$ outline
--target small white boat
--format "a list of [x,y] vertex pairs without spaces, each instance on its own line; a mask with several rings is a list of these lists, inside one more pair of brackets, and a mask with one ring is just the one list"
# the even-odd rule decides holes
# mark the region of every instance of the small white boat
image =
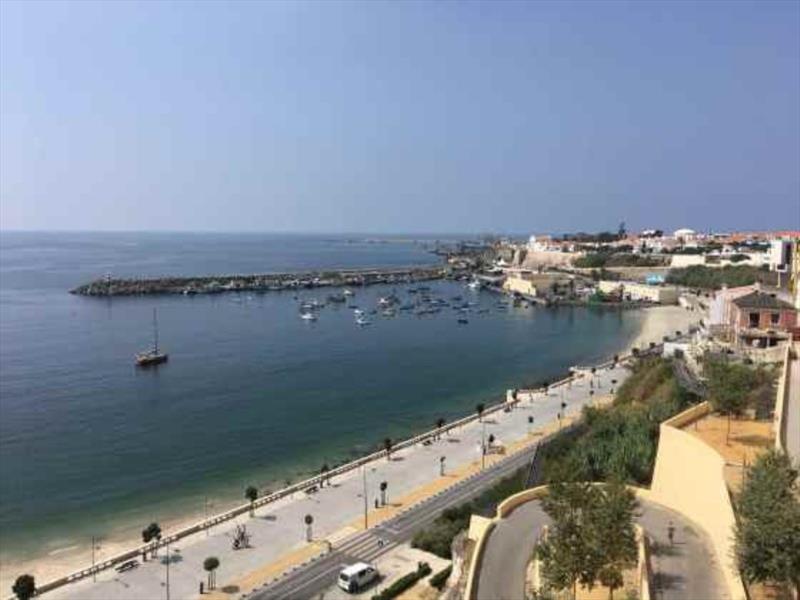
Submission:
[[356,320],[356,324],[361,327],[370,325],[371,323],[369,320],[363,317],[358,317]]
[[313,313],[309,312],[308,312],[301,313],[301,319],[308,321],[316,321],[318,317]]
[[355,317],[359,318],[363,317],[364,313],[364,311],[360,309],[357,308],[353,310]]
[[480,281],[476,279],[477,280],[472,280],[467,286],[472,290],[479,290],[482,286],[481,282]]
[[354,296],[355,294],[352,290],[348,289],[346,289],[341,293],[345,296]]

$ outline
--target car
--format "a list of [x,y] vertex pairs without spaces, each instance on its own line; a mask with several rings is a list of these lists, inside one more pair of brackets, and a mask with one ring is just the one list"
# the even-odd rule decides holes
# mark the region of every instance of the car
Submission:
[[128,560],[115,567],[115,569],[118,573],[122,573],[133,569],[139,566],[138,560]]
[[378,578],[379,574],[377,569],[373,566],[364,562],[360,562],[346,567],[341,571],[337,582],[339,587],[350,593],[355,593],[367,586]]

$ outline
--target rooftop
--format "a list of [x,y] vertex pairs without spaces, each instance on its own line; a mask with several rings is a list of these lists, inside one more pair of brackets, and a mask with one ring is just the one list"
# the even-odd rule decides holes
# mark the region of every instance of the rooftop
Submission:
[[793,306],[789,303],[779,299],[771,294],[755,291],[733,300],[733,303],[740,308],[752,308],[775,309],[793,309]]

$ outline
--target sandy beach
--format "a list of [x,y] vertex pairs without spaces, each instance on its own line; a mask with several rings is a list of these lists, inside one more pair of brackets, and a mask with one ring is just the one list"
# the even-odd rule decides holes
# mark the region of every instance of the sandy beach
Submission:
[[[14,574],[25,572],[33,573],[38,581],[45,582],[86,567],[91,563],[91,550],[88,544],[75,545],[73,540],[64,540],[64,544],[51,550],[44,561],[41,557],[31,560],[5,560],[0,567],[0,579],[5,588],[9,586]],[[641,310],[643,318],[640,331],[623,352],[628,353],[633,346],[643,348],[651,342],[661,342],[664,335],[674,335],[676,330],[687,331],[690,325],[696,324],[703,316],[699,313],[690,311],[678,306],[658,306]],[[95,558],[100,562],[105,558],[137,546],[140,542],[138,529],[129,524],[106,533]],[[202,510],[190,510],[178,515],[174,514],[161,520],[161,524],[165,531],[173,531],[192,524],[203,517]],[[230,508],[241,503],[232,499],[216,499],[212,505],[215,513]]]
[[688,310],[680,306],[655,306],[644,310],[644,319],[638,335],[634,338],[624,352],[629,353],[634,347],[642,349],[648,346],[651,342],[660,343],[665,335],[675,335],[676,330],[686,333],[691,326],[696,325],[703,317],[702,313]]

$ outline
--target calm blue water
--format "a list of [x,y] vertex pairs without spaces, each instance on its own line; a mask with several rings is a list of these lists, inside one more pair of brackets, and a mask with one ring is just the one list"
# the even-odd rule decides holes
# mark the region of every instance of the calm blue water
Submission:
[[[638,331],[641,315],[585,309],[495,309],[497,296],[442,281],[432,286],[443,298],[460,295],[492,310],[488,315],[469,315],[470,325],[459,326],[451,309],[427,318],[405,314],[389,320],[375,315],[372,327],[356,328],[351,311],[342,305],[325,308],[316,324],[301,321],[294,293],[104,299],[71,296],[67,289],[99,276],[238,273],[336,267],[405,265],[434,262],[438,259],[416,243],[365,244],[359,237],[222,234],[76,234],[0,233],[0,535],[5,555],[40,555],[128,525],[136,527],[153,518],[166,523],[173,514],[202,511],[205,494],[210,494],[218,507],[241,496],[244,484],[272,485],[370,450],[386,436],[403,437],[432,425],[439,416],[450,418],[471,412],[477,401],[502,395],[506,388],[558,374],[568,366],[599,360],[619,351]],[[132,354],[150,345],[152,307],[158,308],[162,346],[171,354],[169,363],[155,371],[134,369]],[[356,304],[371,309],[390,288],[357,290]],[[304,292],[301,297],[324,299],[328,291]]]

